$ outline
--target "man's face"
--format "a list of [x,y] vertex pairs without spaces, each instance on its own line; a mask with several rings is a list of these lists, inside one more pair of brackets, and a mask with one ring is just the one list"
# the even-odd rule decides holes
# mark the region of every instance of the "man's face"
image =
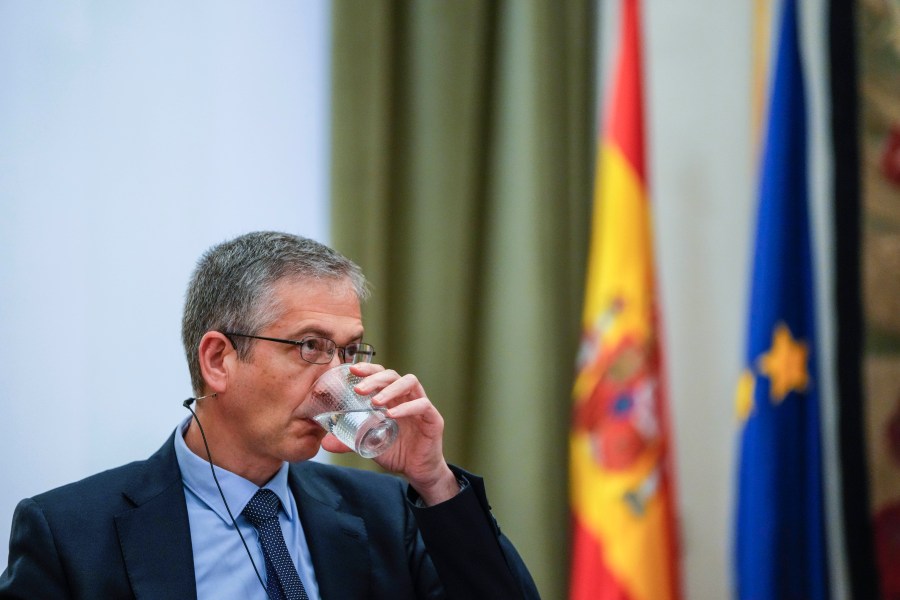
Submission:
[[[299,417],[301,406],[313,382],[325,371],[340,363],[339,350],[330,364],[312,364],[303,360],[298,346],[262,340],[254,340],[252,350],[246,361],[234,361],[233,376],[229,377],[227,392],[227,416],[232,434],[231,442],[250,461],[260,464],[279,464],[283,461],[296,462],[314,457],[326,432],[313,421]],[[359,302],[348,280],[327,281],[285,279],[276,284],[273,294],[280,317],[273,323],[255,334],[260,336],[296,340],[309,336],[325,337],[334,340],[339,347],[362,341],[363,329]]]

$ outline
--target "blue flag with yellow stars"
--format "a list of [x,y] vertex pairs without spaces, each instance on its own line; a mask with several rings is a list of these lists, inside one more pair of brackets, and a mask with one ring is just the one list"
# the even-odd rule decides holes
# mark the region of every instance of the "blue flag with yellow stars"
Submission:
[[795,0],[785,0],[781,6],[780,24],[763,149],[745,371],[738,386],[737,413],[741,423],[735,542],[735,598],[759,600],[798,599],[813,600],[829,598],[821,451],[819,385],[816,366],[816,330],[810,225],[808,211],[806,109]]

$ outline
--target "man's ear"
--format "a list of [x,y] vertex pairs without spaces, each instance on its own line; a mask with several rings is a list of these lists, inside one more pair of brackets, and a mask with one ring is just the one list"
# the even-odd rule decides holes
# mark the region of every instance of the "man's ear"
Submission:
[[236,351],[228,337],[217,331],[208,331],[201,339],[199,346],[199,364],[204,381],[210,392],[226,392],[230,366],[230,362],[236,359]]

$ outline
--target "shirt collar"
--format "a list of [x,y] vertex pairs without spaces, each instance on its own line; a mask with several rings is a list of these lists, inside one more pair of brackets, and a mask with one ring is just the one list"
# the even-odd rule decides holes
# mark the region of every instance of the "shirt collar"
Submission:
[[[230,527],[232,522],[212,475],[209,462],[194,453],[186,445],[184,436],[193,416],[188,416],[177,428],[174,442],[176,457],[182,476],[183,484]],[[235,520],[259,488],[251,481],[218,466],[214,466],[216,476]],[[290,500],[290,493],[288,485],[288,463],[284,462],[279,470],[263,487],[272,490],[278,497],[288,519],[294,520],[293,504]]]

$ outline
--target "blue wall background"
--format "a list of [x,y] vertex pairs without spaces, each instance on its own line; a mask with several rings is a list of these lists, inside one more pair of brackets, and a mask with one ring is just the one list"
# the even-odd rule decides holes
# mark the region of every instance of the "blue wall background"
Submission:
[[210,245],[251,229],[284,229],[328,241],[328,2],[318,0],[267,2],[265,11],[250,2],[121,2],[33,0],[22,2],[1,0],[0,9],[0,458],[0,564],[5,568],[11,515],[19,499],[152,453],[187,414],[180,402],[192,394],[180,340],[180,318],[184,290],[195,260]]

